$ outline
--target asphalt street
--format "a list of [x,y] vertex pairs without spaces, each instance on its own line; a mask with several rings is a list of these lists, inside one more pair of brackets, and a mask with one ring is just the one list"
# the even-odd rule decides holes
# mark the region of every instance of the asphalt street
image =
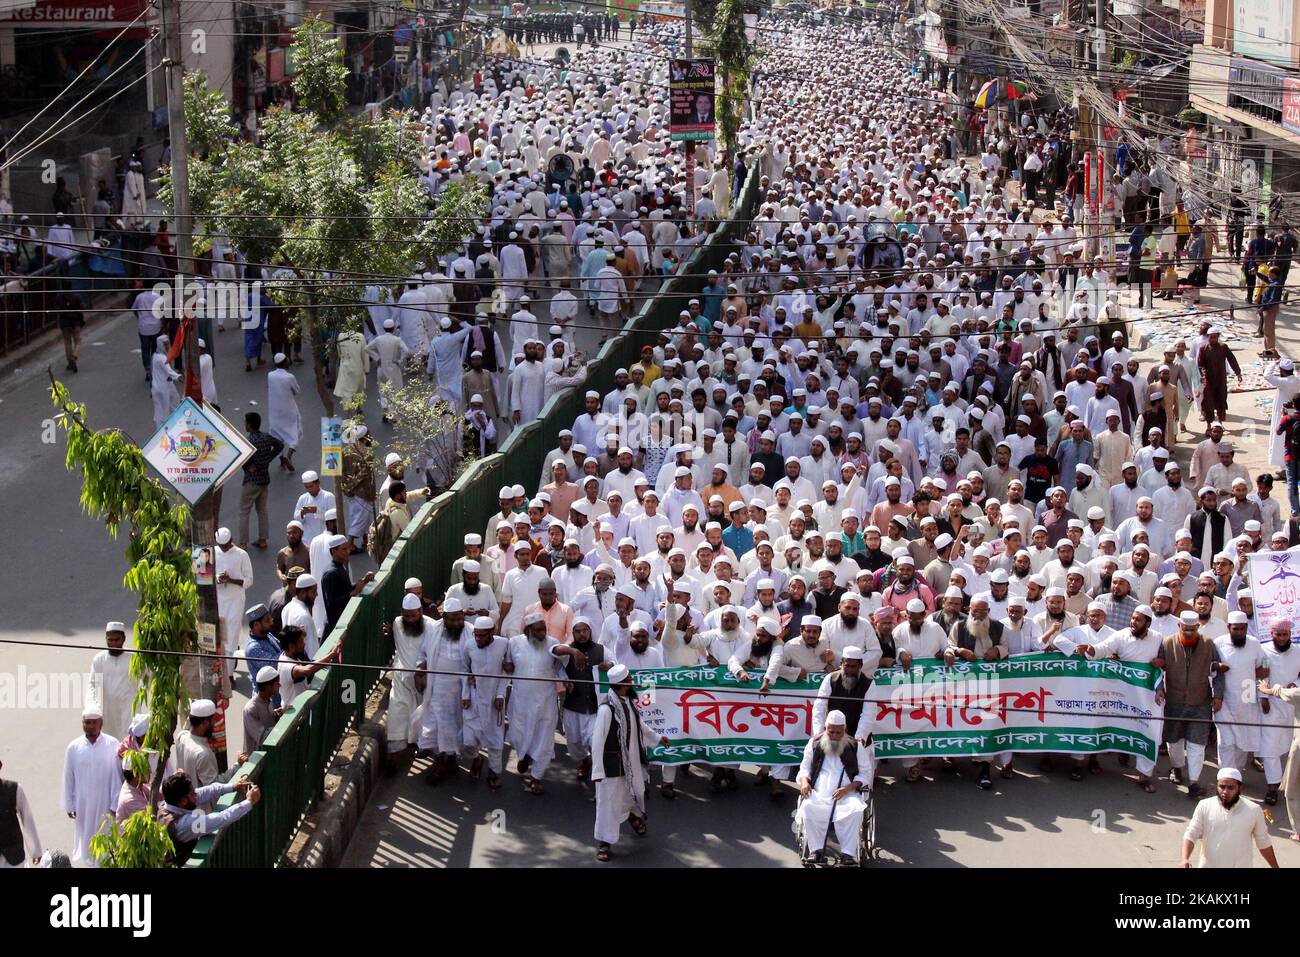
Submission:
[[[88,318],[78,373],[66,372],[61,340],[55,339],[0,376],[0,492],[14,505],[2,527],[14,561],[0,577],[0,640],[37,642],[33,645],[0,644],[0,760],[5,778],[19,781],[34,804],[41,837],[47,847],[68,847],[73,827],[58,806],[63,749],[78,733],[85,681],[95,651],[56,648],[53,644],[103,645],[103,627],[109,620],[134,621],[136,600],[122,584],[127,569],[124,546],[80,509],[81,478],[66,471],[64,434],[53,426],[47,369],[68,386],[74,400],[85,404],[93,428],[121,428],[137,443],[145,443],[154,432],[150,391],[143,374],[134,314],[100,312]],[[300,473],[320,466],[319,419],[324,414],[310,364],[291,366],[299,382],[304,438],[295,458],[298,474],[288,474],[273,464],[269,501],[268,549],[248,548],[254,573],[246,604],[264,601],[277,586],[274,558],[302,487]],[[243,334],[233,325],[214,335],[214,367],[221,413],[239,429],[248,410],[265,414],[270,350],[265,346],[266,366],[244,372]],[[227,719],[232,757],[242,738],[240,714],[249,686],[241,669]],[[366,413],[382,461],[390,427],[381,423],[372,369]],[[226,486],[219,522],[238,534],[239,477]],[[584,328],[576,331],[576,348],[594,356],[598,332]],[[366,555],[356,555],[352,560],[353,578],[374,566]],[[550,322],[545,302],[534,302],[533,311],[543,323]],[[504,345],[510,349],[508,322],[498,327]],[[257,538],[255,514],[250,539]]]
[[[995,777],[992,791],[979,791],[971,763],[962,761],[948,771],[936,759],[928,763],[923,781],[909,784],[886,763],[876,781],[877,853],[872,866],[947,867],[1177,867],[1183,833],[1194,805],[1182,789],[1162,780],[1155,795],[1137,789],[1132,769],[1119,769],[1115,755],[1104,755],[1104,772],[1072,783],[1061,760],[1049,775],[1037,770],[1037,759],[1020,755],[1014,780]],[[595,866],[594,791],[577,779],[560,743],[542,797],[525,793],[511,761],[496,793],[470,779],[465,769],[433,788],[426,783],[427,760],[417,760],[407,773],[383,780],[369,802],[343,863],[350,867],[508,867]],[[678,777],[676,799],[666,801],[655,786],[648,799],[648,836],[639,839],[625,826],[608,867],[799,867],[791,825],[797,797],[793,785],[786,785],[781,799],[770,798],[767,787],[753,787],[752,766],[739,773],[740,789],[714,794],[702,773]],[[1274,844],[1282,867],[1300,867],[1300,846],[1289,839],[1284,807],[1268,808]],[[1262,775],[1252,771],[1246,775],[1247,793],[1259,797],[1263,790]],[[1214,771],[1207,767],[1203,779],[1208,785]],[[1167,758],[1158,769],[1167,774]]]

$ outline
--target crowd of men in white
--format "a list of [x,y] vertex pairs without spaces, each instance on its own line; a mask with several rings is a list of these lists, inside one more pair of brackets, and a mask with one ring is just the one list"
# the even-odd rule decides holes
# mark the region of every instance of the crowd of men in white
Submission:
[[[1191,402],[1217,370],[1195,360],[1224,348],[1210,327],[1145,370],[1129,349],[1118,298],[1091,264],[1073,269],[1079,250],[1068,222],[1024,215],[984,169],[975,178],[945,148],[954,130],[923,84],[891,60],[870,27],[850,38],[882,53],[879,73],[863,77],[837,50],[845,38],[791,30],[754,92],[756,118],[744,131],[764,178],[766,202],[743,243],[680,317],[607,392],[588,391],[585,410],[547,456],[537,490],[506,486],[486,528],[468,533],[439,606],[414,578],[391,632],[397,648],[387,735],[394,762],[413,745],[432,756],[431,783],[456,773],[460,761],[499,788],[510,744],[524,788],[540,795],[560,727],[579,774],[597,783],[597,851],[605,860],[623,822],[645,831],[643,746],[654,742],[627,698],[636,669],[717,665],[747,682],[824,675],[815,731],[798,776],[816,853],[832,806],[845,855],[854,857],[857,806],[824,776],[852,762],[851,791],[872,787],[875,761],[846,758],[844,737],[866,745],[861,699],[875,670],[924,660],[990,660],[1046,652],[1157,663],[1171,777],[1196,798],[1212,728],[1221,768],[1262,769],[1265,803],[1276,804],[1292,732],[1300,656],[1285,621],[1257,628],[1248,556],[1292,547],[1267,475],[1252,481],[1217,424],[1191,452],[1190,487],[1172,452]],[[902,261],[876,260],[867,222],[921,223],[901,240]],[[979,787],[1016,776],[1014,753],[975,757]],[[1287,799],[1293,827],[1300,812],[1299,763],[1292,758]],[[1102,771],[1097,756],[1068,756],[1071,779]],[[975,273],[992,268],[1001,279],[997,293],[976,293]],[[1155,791],[1155,761],[1136,760],[1136,784]],[[735,767],[713,767],[712,788],[736,787]],[[537,175],[536,144],[518,137],[529,175]],[[661,794],[674,797],[678,767],[662,767]],[[794,768],[763,768],[775,794]],[[920,761],[898,762],[907,782],[924,778]],[[603,697],[594,681],[602,673],[615,687]],[[1100,322],[1117,326],[1103,351]],[[1014,264],[1009,241],[1029,252]],[[433,372],[438,339],[425,344]]]

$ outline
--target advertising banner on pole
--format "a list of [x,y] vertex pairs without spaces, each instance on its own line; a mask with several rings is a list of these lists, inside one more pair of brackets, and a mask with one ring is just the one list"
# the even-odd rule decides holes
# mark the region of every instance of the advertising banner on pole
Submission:
[[711,58],[679,58],[670,61],[670,136],[672,141],[708,141],[715,139],[715,64]]

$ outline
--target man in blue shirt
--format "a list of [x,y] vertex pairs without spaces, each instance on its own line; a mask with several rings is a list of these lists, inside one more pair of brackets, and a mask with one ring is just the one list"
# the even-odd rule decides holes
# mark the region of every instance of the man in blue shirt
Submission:
[[739,561],[742,557],[755,547],[752,531],[746,526],[747,516],[746,506],[741,501],[733,501],[730,506],[730,517],[732,524],[723,530],[722,536],[724,544],[733,551]]
[[[271,631],[273,624],[272,615],[265,604],[258,604],[247,610],[245,616],[250,630],[244,646],[244,655],[250,679],[255,688],[257,674],[261,667],[269,665],[275,668],[282,654],[282,648]],[[279,707],[278,694],[273,705]]]

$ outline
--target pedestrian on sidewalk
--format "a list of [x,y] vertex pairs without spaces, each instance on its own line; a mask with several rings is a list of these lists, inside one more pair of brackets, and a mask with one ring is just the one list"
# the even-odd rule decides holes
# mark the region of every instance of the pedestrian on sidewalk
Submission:
[[[1260,354],[1261,358],[1270,359],[1280,358],[1276,348],[1276,319],[1281,304],[1284,286],[1281,276],[1281,268],[1277,265],[1271,265],[1268,271],[1269,281],[1263,292],[1258,310],[1259,326],[1257,333],[1263,337],[1263,349]],[[73,362],[73,371],[77,371]]]
[[78,372],[78,363],[81,347],[81,330],[86,326],[79,296],[66,287],[57,293],[54,299],[54,306],[62,336],[65,351],[66,369],[74,373]]

